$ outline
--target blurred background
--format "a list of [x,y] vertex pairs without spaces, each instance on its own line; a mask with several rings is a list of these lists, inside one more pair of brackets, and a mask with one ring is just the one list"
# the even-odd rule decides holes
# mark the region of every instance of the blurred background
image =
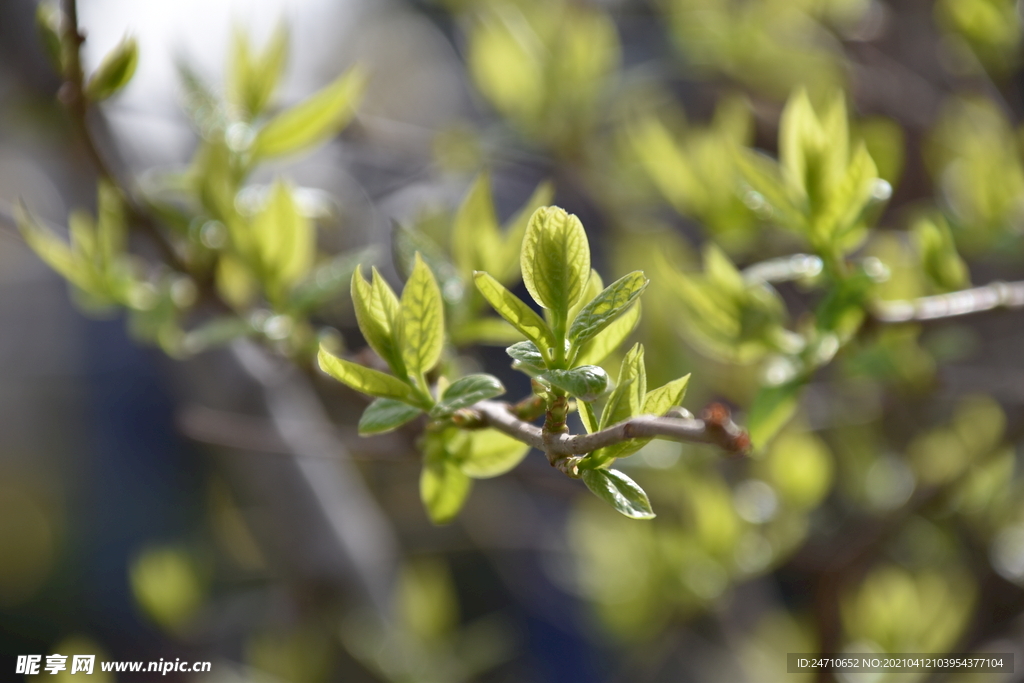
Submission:
[[[57,95],[63,81],[48,59],[33,0],[3,0],[0,7],[0,639],[6,681],[19,654],[95,654],[105,660],[210,660],[211,674],[169,674],[159,680],[217,682],[636,682],[816,680],[786,673],[786,652],[1013,652],[1024,662],[1024,500],[1018,448],[1024,436],[1024,314],[1012,310],[901,326],[867,325],[803,385],[795,413],[756,458],[727,461],[711,448],[655,441],[620,465],[646,488],[659,515],[652,523],[624,519],[532,453],[508,476],[477,481],[462,513],[448,526],[432,526],[419,500],[420,459],[416,426],[364,440],[355,431],[365,399],[315,374],[300,349],[284,347],[281,315],[253,303],[243,329],[207,344],[181,333],[172,319],[127,317],[74,291],[27,247],[10,218],[19,199],[40,219],[64,227],[72,209],[95,210],[98,170]],[[223,99],[237,33],[265,46],[283,21],[291,40],[273,110],[296,103],[358,62],[369,78],[354,120],[339,136],[311,153],[274,160],[252,175],[254,185],[287,176],[317,221],[322,252],[356,259],[375,264],[397,286],[410,238],[428,242],[445,263],[454,218],[471,190],[489,184],[497,220],[504,224],[548,181],[556,203],[582,218],[604,280],[641,268],[653,279],[634,338],[645,343],[652,387],[692,371],[687,407],[725,401],[742,421],[779,364],[772,348],[711,336],[670,287],[674,271],[698,271],[702,246],[714,242],[740,267],[806,249],[737,188],[732,147],[743,144],[776,155],[780,112],[791,93],[803,86],[816,104],[845,92],[852,138],[863,141],[891,191],[857,257],[876,257],[890,273],[876,296],[896,300],[1024,276],[1024,109],[1020,7],[1011,0],[183,0],[173,3],[79,0],[86,74],[128,34],[139,42],[138,68],[126,89],[89,112],[88,126],[105,161],[147,197],[164,197],[219,129],[206,96]],[[363,349],[345,284],[309,314],[310,332],[358,354]],[[529,392],[528,380],[510,370],[503,350],[463,330],[457,365],[498,374],[515,400]],[[917,257],[914,225],[931,220],[957,259],[939,289]],[[1024,681],[1019,674],[873,675],[871,681]],[[792,321],[811,315],[806,289],[778,287]],[[183,230],[214,250],[217,234],[185,218]],[[152,264],[162,255],[143,234],[131,247]],[[95,674],[96,681],[158,680],[142,674]],[[170,311],[189,293],[169,284]]]

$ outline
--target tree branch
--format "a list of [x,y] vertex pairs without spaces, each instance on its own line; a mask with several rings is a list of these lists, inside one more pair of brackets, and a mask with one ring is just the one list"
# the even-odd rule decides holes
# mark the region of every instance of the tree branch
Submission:
[[1016,282],[994,282],[986,286],[911,300],[881,301],[873,305],[872,315],[879,321],[885,323],[895,323],[930,320],[953,317],[992,310],[1000,307],[1014,309],[1024,307],[1024,281]]
[[119,176],[103,155],[90,129],[89,122],[90,104],[85,94],[85,77],[81,62],[81,47],[86,39],[79,26],[76,0],[62,0],[61,7],[63,16],[61,41],[70,48],[66,52],[66,62],[62,76],[65,80],[58,93],[58,99],[67,110],[81,142],[98,175],[116,187],[123,196],[130,221],[140,227],[151,239],[168,265],[181,272],[190,273],[188,265],[138,201],[129,182]]
[[750,440],[746,432],[732,421],[727,410],[721,405],[713,405],[698,419],[670,414],[665,416],[645,415],[637,416],[591,434],[547,433],[537,426],[519,419],[513,412],[514,407],[507,403],[483,400],[469,409],[481,426],[491,427],[546,453],[552,463],[567,456],[583,455],[601,448],[637,438],[661,437],[681,441],[716,445],[730,453],[743,454],[750,448]]

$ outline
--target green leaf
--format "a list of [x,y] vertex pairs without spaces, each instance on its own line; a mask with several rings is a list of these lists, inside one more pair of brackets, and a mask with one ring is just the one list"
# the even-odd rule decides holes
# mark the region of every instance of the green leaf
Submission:
[[824,136],[823,131],[805,90],[801,88],[790,97],[781,116],[779,127],[779,153],[781,166],[791,184],[805,194],[810,194],[807,180],[809,161],[808,157],[817,156]]
[[138,47],[135,39],[126,37],[106,56],[88,82],[85,87],[85,96],[92,101],[100,101],[108,98],[123,88],[131,79],[135,71],[138,60]]
[[629,308],[638,298],[646,287],[649,281],[641,271],[634,271],[610,285],[582,309],[572,323],[569,332],[569,340],[575,346],[583,345],[604,329]]
[[420,496],[431,520],[435,524],[440,525],[450,523],[461,509],[470,490],[473,481],[463,472],[455,458],[448,453],[441,441],[437,443],[427,443],[425,458],[420,480]]
[[778,166],[775,161],[757,152],[743,148],[736,148],[734,159],[742,178],[759,197],[758,202],[763,201],[767,211],[761,211],[763,216],[766,212],[769,218],[783,227],[800,232],[805,230],[805,218],[792,199],[780,175]]
[[865,145],[861,143],[855,151],[845,175],[837,185],[831,188],[828,199],[820,215],[816,217],[814,227],[816,234],[825,239],[834,240],[841,237],[854,227],[866,205],[870,202],[878,175],[877,169]]
[[637,343],[628,352],[621,363],[617,386],[609,398],[602,413],[600,428],[604,428],[640,414],[646,394],[646,372],[644,364],[644,349],[642,344]]
[[498,313],[525,336],[536,344],[538,348],[545,350],[554,347],[554,335],[543,319],[524,302],[509,291],[493,277],[487,273],[478,271],[474,273],[474,281],[481,294]]
[[518,361],[539,367],[544,367],[544,360],[538,348],[534,343],[527,341],[515,343],[507,348],[506,352],[509,356]]
[[404,402],[387,398],[376,398],[364,411],[359,421],[358,432],[360,436],[366,436],[386,433],[398,428],[412,420],[422,412],[420,408],[411,406]]
[[255,244],[259,252],[260,268],[271,293],[278,298],[309,273],[316,254],[316,232],[312,221],[300,212],[291,187],[279,179],[273,185],[267,203],[253,220],[252,231]]
[[604,393],[608,387],[609,379],[604,369],[599,366],[588,365],[574,368],[570,370],[548,370],[537,378],[543,380],[579,399],[586,401],[594,400]]
[[122,196],[117,189],[106,180],[101,180],[98,186],[98,209],[97,232],[96,237],[99,256],[104,267],[108,267],[112,265],[117,257],[121,256],[125,250],[127,234]]
[[541,306],[550,310],[554,321],[565,321],[569,308],[581,297],[590,272],[590,250],[586,234],[579,219],[558,207],[542,207],[535,212],[528,225],[521,252],[521,265],[523,281],[531,295]]
[[798,379],[777,386],[763,387],[756,395],[750,409],[747,421],[747,426],[753,446],[757,448],[764,448],[771,440],[789,421],[795,413],[798,406],[799,396],[804,384],[803,379]]
[[586,304],[588,304],[604,290],[603,278],[592,268],[582,295],[578,301],[569,309],[568,316],[568,320],[573,321]]
[[455,381],[445,390],[439,402],[431,411],[431,417],[438,418],[453,413],[458,410],[469,407],[480,401],[490,399],[505,393],[505,388],[497,378],[488,374],[472,374]]
[[402,357],[409,372],[418,375],[426,372],[435,366],[440,359],[444,341],[444,310],[441,292],[432,272],[421,257],[417,253],[415,264],[401,296],[402,339],[401,344]]
[[629,477],[617,470],[599,469],[587,469],[582,471],[582,478],[587,487],[598,497],[608,503],[621,514],[634,519],[651,519],[655,517],[646,493]]
[[274,117],[259,132],[254,143],[253,154],[255,158],[265,158],[297,152],[322,142],[335,135],[349,123],[364,87],[365,77],[361,69],[353,68],[330,84],[304,101]]
[[587,433],[592,433],[598,430],[599,421],[590,402],[579,400],[577,404],[579,415]]
[[680,378],[671,381],[662,386],[647,393],[643,403],[642,413],[652,415],[664,415],[671,407],[681,406],[687,390],[690,373]]
[[638,300],[635,305],[627,309],[625,313],[611,323],[581,348],[574,359],[576,364],[600,364],[614,351],[622,345],[637,326],[641,316],[641,304]]
[[261,54],[255,54],[248,37],[240,27],[236,27],[234,34],[228,81],[228,91],[231,102],[242,109],[250,117],[256,116],[263,111],[275,91],[283,72],[288,50],[288,34],[286,26],[282,22],[277,25],[273,34]]
[[493,429],[485,429],[461,433],[465,439],[464,444],[455,451],[462,472],[473,478],[479,479],[495,477],[506,473],[518,465],[530,450],[529,446],[503,433]]
[[337,357],[321,347],[318,356],[319,366],[324,372],[353,389],[380,398],[389,398],[426,408],[424,397],[420,396],[410,385],[395,377]]
[[19,228],[26,242],[39,258],[70,282],[77,284],[83,279],[82,269],[77,262],[71,249],[66,242],[55,235],[50,229],[38,222],[20,201],[16,208],[16,216]]
[[457,346],[463,346],[472,344],[495,345],[499,346],[509,344],[521,339],[523,335],[517,330],[502,319],[491,317],[485,317],[458,324],[450,329],[450,335],[452,343]]
[[494,208],[489,175],[482,172],[477,178],[455,216],[451,239],[452,250],[455,262],[463,276],[467,278],[476,270],[490,271],[496,256],[500,255],[502,245],[498,222]]
[[943,291],[953,291],[970,286],[968,269],[958,252],[951,232],[946,222],[940,215],[933,219],[923,218],[917,221],[912,228],[912,237],[915,244],[923,271],[935,286]]
[[372,267],[372,284],[366,281],[361,272],[361,266],[358,266],[352,276],[351,294],[358,325],[368,345],[382,358],[387,362],[396,376],[405,377],[407,372],[398,340],[401,325],[400,304],[393,291],[376,269]]
[[551,182],[540,183],[525,204],[520,209],[505,225],[505,238],[497,262],[493,262],[483,269],[495,273],[498,280],[509,286],[519,281],[521,272],[520,267],[520,254],[523,241],[530,219],[537,209],[550,203],[554,193],[554,188]]

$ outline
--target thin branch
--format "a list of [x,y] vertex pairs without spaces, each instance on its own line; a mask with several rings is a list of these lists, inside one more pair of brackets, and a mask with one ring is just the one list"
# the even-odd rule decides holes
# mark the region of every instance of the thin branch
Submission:
[[58,98],[68,112],[86,153],[99,176],[119,189],[124,198],[130,221],[143,229],[153,241],[168,265],[182,272],[189,272],[188,266],[146,211],[139,203],[130,184],[119,176],[105,158],[96,142],[89,125],[90,104],[85,94],[85,77],[81,62],[81,46],[86,40],[78,25],[77,0],[62,0],[63,19],[61,41],[69,47],[63,75],[64,81],[58,93]]
[[999,308],[1015,309],[1024,307],[1024,281],[1016,282],[994,282],[985,286],[940,295],[924,297],[912,300],[901,300],[876,302],[873,307],[872,314],[878,321],[885,323],[896,323],[940,319],[987,311]]
[[793,281],[816,276],[822,272],[823,264],[822,259],[814,255],[802,254],[795,254],[788,256],[762,261],[754,264],[743,270],[742,274],[747,284],[754,284]]
[[750,448],[750,440],[745,431],[733,422],[724,406],[714,405],[705,412],[702,420],[688,417],[644,415],[634,417],[602,430],[590,434],[546,433],[539,427],[519,419],[513,412],[513,406],[503,402],[481,401],[468,410],[479,420],[481,426],[489,426],[546,453],[553,463],[562,457],[587,454],[601,448],[637,438],[661,437],[685,442],[713,444],[731,453],[743,453]]

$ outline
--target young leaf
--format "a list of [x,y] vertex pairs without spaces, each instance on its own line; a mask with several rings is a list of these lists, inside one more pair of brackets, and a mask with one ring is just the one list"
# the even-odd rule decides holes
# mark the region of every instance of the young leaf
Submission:
[[600,425],[602,429],[632,417],[640,413],[646,393],[646,372],[644,364],[644,347],[638,343],[633,346],[623,359],[618,378],[618,383],[608,400],[602,413]]
[[577,364],[600,364],[614,351],[622,345],[637,326],[641,316],[641,304],[638,300],[634,305],[627,309],[625,313],[615,320],[579,349],[574,361]]
[[358,432],[360,436],[366,436],[386,433],[398,428],[415,418],[423,411],[419,408],[397,400],[385,398],[376,398],[364,411],[359,421]]
[[117,189],[106,180],[101,180],[98,186],[97,225],[97,245],[101,263],[106,267],[112,265],[117,257],[124,253],[127,234],[124,213],[123,200]]
[[100,101],[108,98],[123,88],[131,79],[135,71],[138,60],[138,47],[135,39],[126,37],[106,56],[88,82],[85,87],[85,96],[92,101]]
[[641,271],[634,271],[610,285],[582,309],[573,321],[569,331],[569,340],[575,346],[583,345],[604,329],[635,302],[646,287],[649,281]]
[[671,407],[680,406],[685,396],[690,376],[689,374],[671,381],[662,386],[647,393],[643,403],[642,413],[654,415],[664,415]]
[[387,362],[396,376],[405,377],[407,373],[398,341],[398,329],[401,325],[400,314],[400,305],[394,293],[374,267],[372,273],[373,283],[367,282],[361,273],[361,267],[357,267],[352,276],[351,294],[358,325],[368,345],[382,358]]
[[389,398],[426,408],[424,398],[418,395],[410,385],[395,377],[337,357],[321,347],[318,356],[318,364],[323,371],[353,389],[380,398]]
[[488,261],[483,269],[493,273],[499,281],[509,286],[520,280],[520,251],[530,218],[539,207],[549,204],[554,194],[553,184],[549,182],[540,183],[525,204],[520,209],[507,223],[505,227],[506,231],[504,241],[500,251],[494,255],[494,261]]
[[444,340],[444,314],[442,295],[433,274],[421,257],[417,254],[415,264],[401,296],[402,339],[401,344],[402,356],[408,371],[418,375],[426,372],[435,366],[440,359]]
[[346,126],[353,116],[355,106],[362,93],[365,79],[363,72],[357,68],[353,68],[330,84],[301,103],[271,119],[259,132],[254,143],[253,154],[255,158],[265,158],[297,152],[330,138]]
[[550,370],[537,377],[583,401],[593,401],[606,391],[609,381],[607,373],[599,366],[588,365],[574,368],[570,370]]
[[530,450],[529,446],[503,433],[493,429],[485,429],[461,433],[465,440],[464,445],[454,450],[463,473],[473,478],[479,479],[495,477],[506,473],[518,465]]
[[587,433],[592,433],[597,431],[599,423],[598,419],[590,402],[579,400],[577,404],[580,418]]
[[486,374],[472,374],[455,381],[444,392],[441,399],[431,412],[431,417],[438,418],[453,413],[460,409],[469,407],[480,401],[490,399],[505,393],[505,388],[496,377]]
[[805,229],[805,220],[801,212],[797,207],[781,177],[777,163],[764,155],[745,148],[735,148],[734,161],[743,179],[757,195],[756,199],[758,203],[763,202],[769,210],[768,214],[773,221],[786,228],[800,232]]
[[582,478],[588,489],[622,514],[633,519],[651,519],[655,517],[646,493],[629,477],[617,470],[601,469],[584,469],[582,473]]
[[857,148],[842,180],[830,189],[830,194],[820,216],[816,217],[814,227],[816,234],[823,238],[834,239],[840,237],[854,226],[872,195],[878,175],[877,168],[865,146],[862,142]]
[[67,243],[58,237],[48,228],[41,224],[32,216],[24,205],[20,201],[16,208],[16,217],[22,236],[35,253],[48,265],[69,281],[77,285],[83,280],[81,270],[72,252]]
[[569,309],[581,296],[590,272],[590,250],[586,234],[579,219],[558,207],[541,207],[531,217],[523,243],[521,257],[521,265],[523,281],[531,295],[541,306],[550,310],[554,320],[565,321]]
[[750,409],[747,425],[751,440],[755,448],[763,448],[789,421],[797,410],[800,392],[804,384],[801,378],[777,386],[763,387],[755,397]]
[[508,290],[495,279],[487,273],[478,271],[474,273],[474,281],[481,294],[498,313],[525,336],[536,344],[538,348],[545,350],[554,346],[554,335],[543,319],[526,304]]
[[503,319],[491,317],[485,317],[457,324],[450,329],[451,342],[456,346],[463,346],[472,344],[493,345],[499,346],[513,343],[521,339],[523,335]]
[[428,443],[425,448],[424,464],[420,479],[420,497],[433,524],[441,525],[451,522],[461,509],[470,490],[472,481],[460,468],[454,457],[448,453],[444,442],[439,439],[434,443]]
[[779,126],[779,153],[781,166],[790,184],[804,194],[809,193],[808,181],[809,157],[816,157],[824,140],[823,131],[805,90],[801,88],[789,98],[782,115]]
[[267,203],[254,219],[252,225],[253,238],[259,251],[261,269],[271,289],[276,290],[276,294],[282,294],[308,273],[314,260],[316,249],[316,235],[315,228],[311,221],[299,211],[292,190],[285,182],[279,180],[274,183]]
[[455,262],[463,276],[467,278],[476,270],[489,270],[495,254],[500,252],[501,242],[498,223],[494,208],[489,175],[482,172],[477,178],[455,216],[451,239],[452,250]]
[[575,320],[581,310],[605,289],[603,280],[596,270],[592,268],[582,295],[576,303],[569,309],[568,316],[569,321]]
[[288,33],[284,23],[279,23],[261,54],[254,54],[249,37],[237,26],[234,35],[228,84],[229,96],[233,104],[241,108],[251,117],[260,114],[268,103],[279,82],[283,71],[288,49]]
[[532,377],[542,374],[546,370],[546,365],[543,357],[534,342],[524,341],[512,345],[506,348],[506,353],[515,360],[513,367],[524,372]]

